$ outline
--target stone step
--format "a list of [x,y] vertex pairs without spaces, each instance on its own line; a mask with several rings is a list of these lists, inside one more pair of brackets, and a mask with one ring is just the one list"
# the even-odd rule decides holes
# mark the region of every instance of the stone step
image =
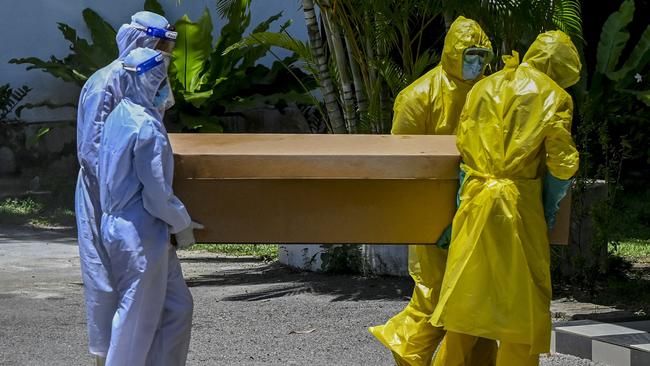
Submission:
[[554,324],[551,341],[551,352],[568,354],[612,366],[650,366],[650,320],[606,323],[592,320],[579,320]]

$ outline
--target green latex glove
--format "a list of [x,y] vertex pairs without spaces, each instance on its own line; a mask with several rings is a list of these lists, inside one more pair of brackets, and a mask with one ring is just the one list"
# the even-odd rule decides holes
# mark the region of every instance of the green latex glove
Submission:
[[543,197],[544,214],[546,221],[548,230],[551,230],[555,224],[557,212],[559,211],[560,202],[565,196],[571,184],[572,180],[562,180],[555,177],[551,174],[547,172],[544,182],[543,193]]
[[451,243],[452,229],[452,225],[449,225],[443,232],[439,238],[436,243],[437,246],[443,249],[448,249]]
[[[448,249],[451,243],[452,231],[452,224],[449,224],[446,229],[445,229],[436,243],[437,246],[443,249]],[[464,170],[460,167],[459,174],[459,188],[457,194],[456,200],[457,206],[457,210],[460,206],[461,202],[460,194],[465,178],[466,174]]]

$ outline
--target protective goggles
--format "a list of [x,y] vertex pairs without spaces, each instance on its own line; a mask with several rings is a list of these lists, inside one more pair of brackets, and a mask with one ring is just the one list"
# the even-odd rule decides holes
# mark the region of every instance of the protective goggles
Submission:
[[162,53],[158,53],[158,54],[151,58],[135,66],[123,64],[123,68],[128,71],[135,72],[139,75],[141,75],[154,68],[158,66],[164,62],[164,56]]
[[491,62],[494,55],[492,50],[490,49],[478,47],[471,47],[473,48],[468,48],[464,50],[463,57],[464,62],[471,62],[478,57],[483,59],[484,64],[488,64]]
[[170,25],[167,29],[160,28],[154,27],[147,27],[137,24],[131,24],[131,28],[132,27],[141,31],[145,32],[148,36],[159,39],[155,48],[155,49],[166,53],[171,54],[175,46],[175,42],[177,38],[178,34],[173,26]]

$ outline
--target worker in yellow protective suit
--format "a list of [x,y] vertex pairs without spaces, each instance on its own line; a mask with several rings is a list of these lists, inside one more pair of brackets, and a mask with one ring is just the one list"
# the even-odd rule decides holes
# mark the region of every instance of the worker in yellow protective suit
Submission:
[[497,356],[497,365],[539,365],[539,354],[549,351],[551,330],[550,307],[551,295],[549,233],[561,200],[578,168],[579,158],[571,133],[573,103],[570,95],[564,89],[578,82],[581,66],[579,54],[568,36],[558,30],[538,35],[520,64],[516,53],[506,60],[505,69],[478,82],[469,94],[461,116],[457,136],[457,145],[463,161],[461,168],[466,174],[460,193],[461,203],[453,222],[453,234],[439,302],[431,318],[432,326],[444,326],[447,333],[433,365],[467,365],[466,355],[471,354],[473,341],[478,337],[500,340],[500,347]]
[[[482,78],[485,66],[493,55],[490,41],[477,22],[460,16],[452,23],[446,36],[440,64],[399,93],[395,101],[392,134],[423,134],[450,135],[455,133],[461,111],[468,93],[476,81]],[[393,353],[397,365],[421,366],[430,365],[432,357],[445,331],[441,328],[432,326],[429,321],[438,299],[448,251],[433,245],[410,245],[409,250],[409,271],[415,283],[413,294],[408,306],[384,325],[376,326],[369,329],[372,334]],[[489,340],[480,340],[476,350],[475,366],[487,366],[493,364],[496,356],[496,342]]]

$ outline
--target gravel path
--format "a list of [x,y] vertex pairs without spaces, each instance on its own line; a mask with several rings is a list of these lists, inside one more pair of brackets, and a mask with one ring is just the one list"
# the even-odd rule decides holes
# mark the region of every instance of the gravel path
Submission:
[[[412,286],[407,278],[366,278],[350,276],[335,276],[294,272],[274,263],[266,263],[247,258],[231,258],[203,252],[181,252],[183,268],[195,300],[192,341],[187,365],[393,365],[391,355],[365,330],[369,326],[379,324],[404,308]],[[0,365],[90,365],[93,361],[87,354],[82,292],[76,243],[70,232],[39,231],[0,225]],[[541,357],[541,365],[562,365],[593,366],[593,362],[562,355]]]

